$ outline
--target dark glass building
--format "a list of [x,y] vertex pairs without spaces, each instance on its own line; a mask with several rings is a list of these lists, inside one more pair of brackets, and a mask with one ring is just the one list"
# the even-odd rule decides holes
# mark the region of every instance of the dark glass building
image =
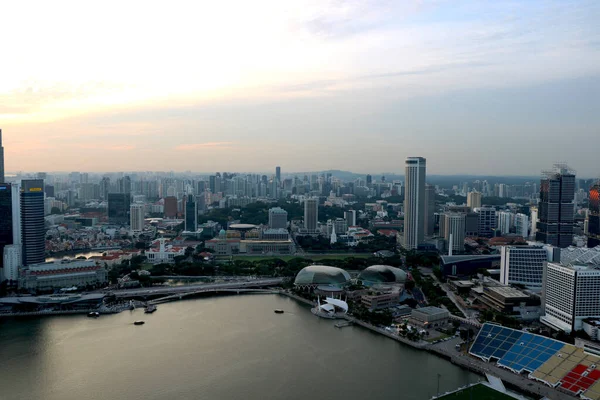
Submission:
[[45,262],[45,232],[46,234],[44,215],[44,181],[40,179],[22,180],[21,203],[21,216],[23,255],[23,263],[25,266]]
[[130,207],[131,203],[130,194],[126,193],[108,193],[108,218],[110,223],[117,224],[129,224],[129,217]]
[[588,227],[588,240],[587,244],[588,248],[592,248],[600,245],[600,182],[592,186],[589,193],[589,204]]
[[185,231],[193,232],[197,232],[197,217],[198,213],[197,204],[195,199],[193,195],[188,195],[185,204]]
[[3,267],[3,251],[5,246],[13,244],[12,209],[12,185],[0,183],[0,267]]
[[555,165],[555,169],[552,171],[545,172],[540,185],[540,198],[536,240],[548,244],[561,248],[565,248],[571,245],[573,240],[574,205],[575,181],[575,173],[565,165]]

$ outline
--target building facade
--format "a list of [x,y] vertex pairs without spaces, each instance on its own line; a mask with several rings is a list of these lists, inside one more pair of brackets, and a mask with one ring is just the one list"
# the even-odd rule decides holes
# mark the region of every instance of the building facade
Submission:
[[194,196],[188,194],[185,204],[185,225],[184,229],[188,232],[196,232],[198,228],[198,211],[197,202]]
[[527,215],[520,213],[519,213],[515,215],[515,233],[520,236],[524,238],[528,238],[529,236],[529,219]]
[[348,227],[355,226],[356,226],[356,211],[354,210],[348,210],[344,212],[344,216],[346,220],[347,224]]
[[582,329],[582,321],[587,318],[600,317],[600,270],[584,266],[570,265],[564,265],[556,263],[548,263],[545,270],[542,301],[542,310],[543,316],[539,319],[543,323],[555,329],[564,331],[568,333]]
[[90,260],[78,260],[72,261],[64,260],[62,261],[27,265],[21,272],[19,279],[19,287],[26,290],[47,291],[63,288],[75,287],[85,287],[89,285],[96,286],[101,286],[107,282],[107,272],[105,268]]
[[448,249],[452,254],[456,253],[460,253],[464,251],[464,243],[466,231],[466,215],[461,213],[443,213],[444,221],[444,238],[446,241]]
[[270,229],[286,229],[287,225],[288,213],[283,209],[279,207],[269,209],[269,219],[268,224]]
[[404,224],[404,247],[408,249],[416,249],[420,244],[424,242],[425,200],[426,161],[424,157],[408,157],[405,162],[405,190],[404,211],[405,215]]
[[537,226],[536,240],[545,243],[558,247],[564,248],[570,246],[573,241],[574,208],[575,182],[575,173],[565,165],[555,165],[554,171],[545,172],[540,184],[540,201],[538,206],[539,218]]
[[506,285],[518,284],[534,290],[541,290],[543,283],[543,275],[545,263],[548,261],[548,251],[541,246],[501,246],[500,282]]
[[501,211],[497,213],[498,221],[498,230],[500,230],[500,235],[505,235],[511,232],[512,224],[513,219],[514,215],[513,213],[505,211]]
[[473,210],[476,208],[480,208],[482,205],[482,194],[479,192],[469,192],[467,195],[467,205]]
[[424,226],[424,236],[430,236],[434,235],[435,225],[435,199],[436,193],[435,186],[426,184],[425,189],[425,203]]
[[4,159],[4,150],[2,142],[2,131],[0,128],[0,183],[5,183],[5,178]]
[[130,229],[134,232],[141,232],[144,230],[145,214],[145,204],[132,204],[130,207]]
[[496,209],[492,207],[482,207],[475,210],[479,215],[479,235],[483,237],[493,237],[496,229],[496,225],[497,221],[496,216]]
[[316,233],[318,228],[318,199],[314,198],[308,198],[304,200],[304,228],[310,233]]
[[130,195],[125,193],[109,193],[107,197],[108,197],[108,218],[110,223],[115,224],[125,224],[129,222],[129,214],[131,202],[130,201]]

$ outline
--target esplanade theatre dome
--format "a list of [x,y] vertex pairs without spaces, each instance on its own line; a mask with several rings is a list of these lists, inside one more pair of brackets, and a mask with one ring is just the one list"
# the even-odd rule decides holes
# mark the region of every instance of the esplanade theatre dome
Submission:
[[321,285],[326,285],[340,287],[350,283],[351,277],[345,270],[336,267],[317,265],[319,266],[308,266],[302,269],[296,276],[294,284],[301,287],[315,287]]
[[386,265],[374,265],[367,268],[360,273],[358,277],[358,280],[362,281],[365,286],[368,286],[380,284],[386,284],[405,283],[407,279],[408,275],[406,272],[398,268]]

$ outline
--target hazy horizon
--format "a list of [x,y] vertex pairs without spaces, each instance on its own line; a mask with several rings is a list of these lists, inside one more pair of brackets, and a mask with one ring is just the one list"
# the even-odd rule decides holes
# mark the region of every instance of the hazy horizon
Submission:
[[0,26],[6,57],[0,77],[0,127],[3,131],[6,171],[206,171],[271,171],[278,164],[286,171],[337,169],[356,172],[387,171],[403,174],[405,156],[425,156],[430,175],[536,176],[556,162],[566,162],[582,177],[598,177],[597,155],[600,120],[600,2],[588,0],[479,3],[474,0],[444,1],[304,0],[248,2],[172,2],[165,8],[162,3],[106,1],[90,12],[90,4],[74,1],[43,2],[37,1],[10,2],[3,8],[4,21]]

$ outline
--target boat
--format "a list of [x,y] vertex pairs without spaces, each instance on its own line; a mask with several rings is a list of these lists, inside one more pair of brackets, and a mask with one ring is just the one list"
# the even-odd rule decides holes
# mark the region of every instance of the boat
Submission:
[[284,312],[285,311],[280,309],[276,309],[273,311],[277,314],[283,314]]
[[141,325],[145,324],[145,321],[141,320],[137,320],[139,321],[135,321],[134,324],[135,325]]
[[96,318],[100,316],[100,313],[98,312],[90,312],[89,314],[88,312],[88,317]]
[[145,313],[147,313],[147,314],[155,312],[157,309],[158,308],[154,305],[148,305],[145,309]]

